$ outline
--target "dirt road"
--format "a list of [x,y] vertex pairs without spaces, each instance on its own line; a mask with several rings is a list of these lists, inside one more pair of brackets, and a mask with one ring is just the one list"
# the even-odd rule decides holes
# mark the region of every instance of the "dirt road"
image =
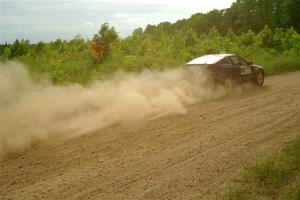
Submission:
[[149,121],[144,121],[133,127],[121,125],[103,129],[95,133],[67,140],[49,141],[34,146],[30,149],[16,154],[1,156],[0,167],[0,199],[125,199],[173,199],[214,199],[226,186],[245,164],[267,155],[295,137],[300,136],[300,72],[266,78],[265,87],[261,89],[244,87],[242,95],[189,106],[185,115],[172,115]]

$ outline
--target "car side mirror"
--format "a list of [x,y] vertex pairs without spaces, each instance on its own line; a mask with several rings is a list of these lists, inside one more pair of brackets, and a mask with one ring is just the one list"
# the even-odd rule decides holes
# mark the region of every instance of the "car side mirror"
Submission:
[[252,61],[248,61],[248,64],[251,65],[254,63]]

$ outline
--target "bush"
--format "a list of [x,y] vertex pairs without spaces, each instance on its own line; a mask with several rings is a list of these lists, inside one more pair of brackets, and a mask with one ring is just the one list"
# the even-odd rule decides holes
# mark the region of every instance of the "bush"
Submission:
[[90,41],[86,41],[78,35],[73,39],[69,41],[65,41],[58,39],[53,42],[48,43],[38,42],[40,43],[30,45],[28,40],[17,40],[11,45],[6,45],[1,47],[3,53],[0,58],[3,61],[8,58],[20,61],[26,64],[34,75],[41,74],[48,74],[55,84],[60,84],[71,82],[75,82],[83,84],[87,84],[95,79],[100,79],[119,70],[127,71],[140,72],[145,68],[149,69],[162,70],[168,68],[175,68],[196,57],[206,54],[225,52],[238,54],[247,59],[264,67],[267,75],[275,74],[290,71],[299,70],[300,66],[300,35],[293,29],[289,29],[284,32],[283,29],[272,30],[266,26],[261,32],[256,34],[250,30],[237,36],[231,29],[224,37],[219,33],[218,29],[214,27],[209,30],[207,34],[196,34],[193,28],[188,28],[176,30],[170,29],[170,24],[166,24],[162,23],[159,27],[160,30],[151,31],[153,27],[149,26],[145,31],[137,30],[133,35],[121,40],[114,29],[107,24],[103,25],[100,31],[95,37],[107,42],[104,63],[100,64],[97,58],[92,52],[90,48]]

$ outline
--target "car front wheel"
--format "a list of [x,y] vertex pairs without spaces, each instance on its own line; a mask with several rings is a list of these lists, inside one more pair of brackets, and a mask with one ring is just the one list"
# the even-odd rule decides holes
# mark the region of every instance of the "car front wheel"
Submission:
[[259,69],[255,72],[254,83],[254,84],[260,87],[262,87],[264,83],[264,74],[263,70]]

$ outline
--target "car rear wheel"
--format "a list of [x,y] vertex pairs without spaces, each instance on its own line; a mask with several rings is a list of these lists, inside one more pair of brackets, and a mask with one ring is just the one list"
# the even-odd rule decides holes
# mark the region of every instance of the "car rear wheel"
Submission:
[[260,87],[262,87],[264,83],[264,74],[263,70],[259,69],[255,72],[254,83],[254,84]]

